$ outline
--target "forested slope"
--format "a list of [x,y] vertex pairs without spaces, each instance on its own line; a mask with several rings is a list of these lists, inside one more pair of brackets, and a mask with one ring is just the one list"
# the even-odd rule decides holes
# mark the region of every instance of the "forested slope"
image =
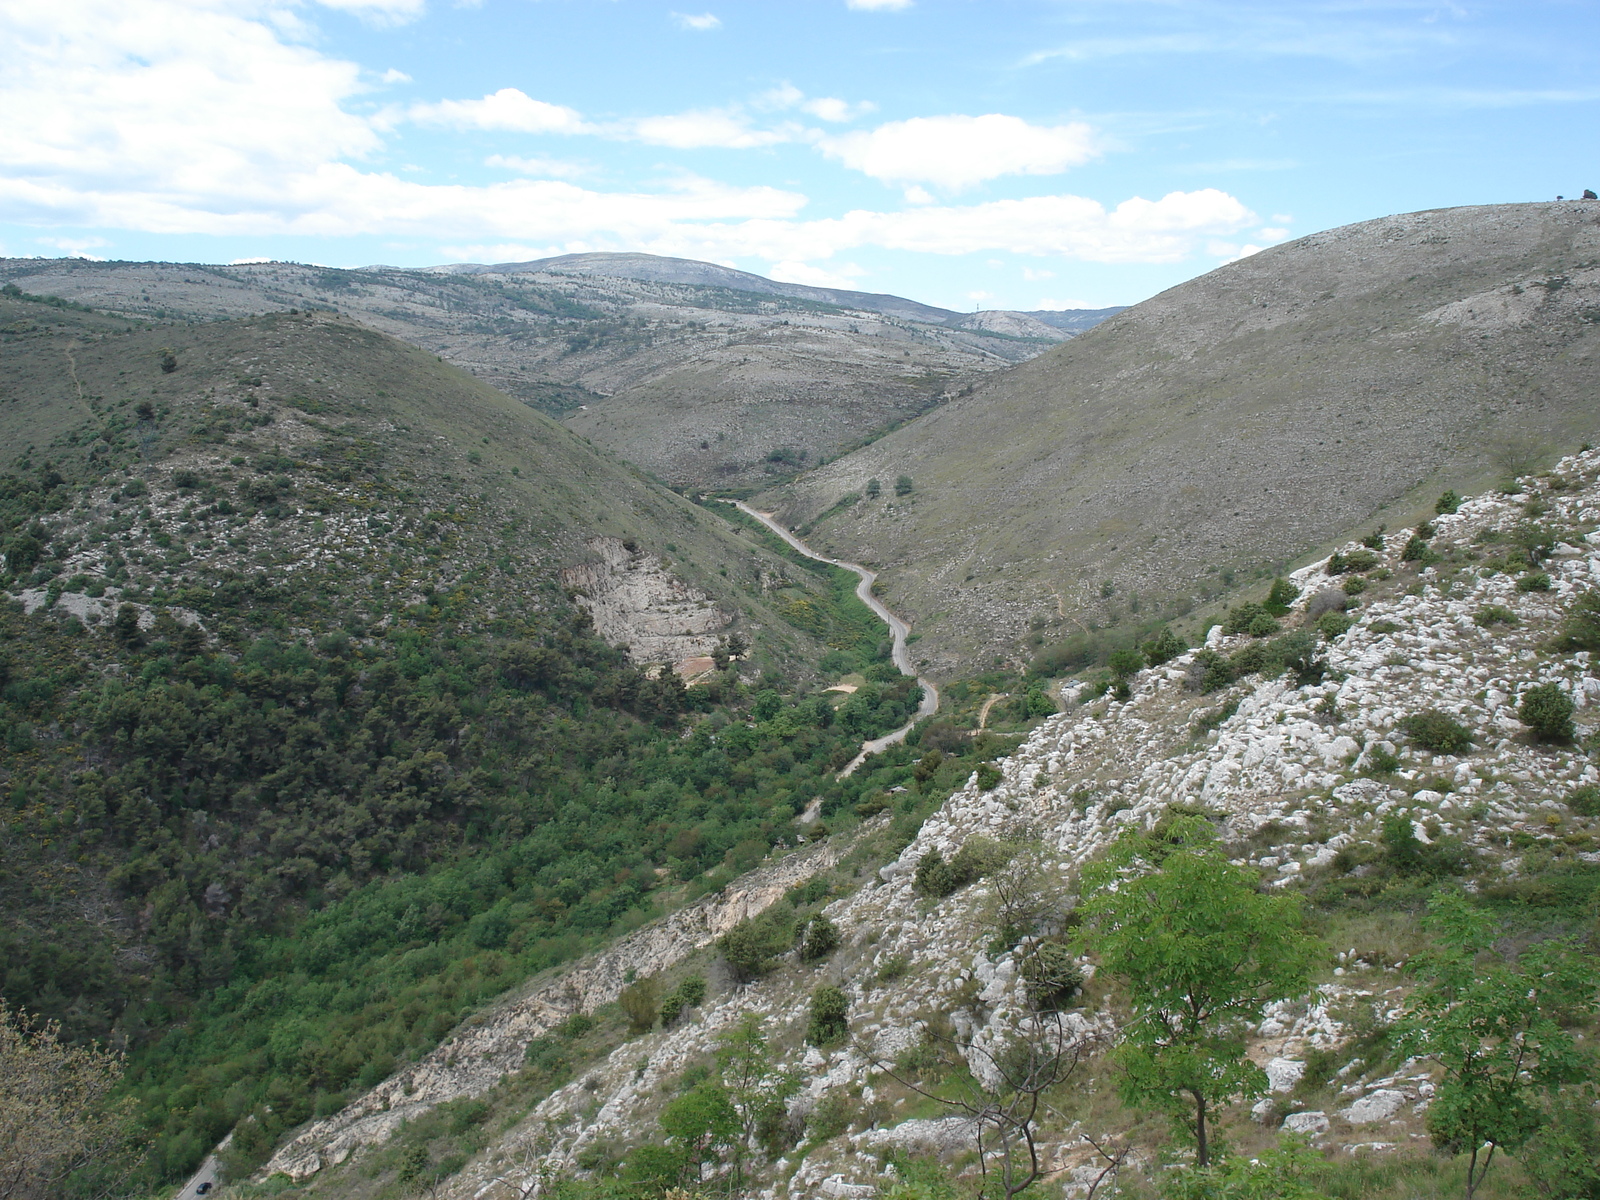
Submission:
[[[831,773],[865,736],[896,725],[918,697],[879,656],[879,630],[830,575],[801,568],[437,358],[326,314],[147,327],[34,296],[0,295],[0,441],[13,452],[0,477],[0,538],[9,600],[0,605],[4,818],[0,823],[0,991],[9,1002],[127,1051],[148,1182],[188,1168],[247,1113],[258,1116],[234,1149],[241,1167],[266,1153],[277,1134],[426,1050],[479,1003],[538,970],[744,870],[794,835],[794,815],[817,796],[839,796]],[[597,536],[672,585],[675,608],[636,610],[642,621],[713,612],[713,671],[687,692],[669,663],[649,671],[597,635],[561,571],[593,560]],[[811,691],[822,654],[872,678],[848,713]],[[815,638],[780,612],[824,613]]]

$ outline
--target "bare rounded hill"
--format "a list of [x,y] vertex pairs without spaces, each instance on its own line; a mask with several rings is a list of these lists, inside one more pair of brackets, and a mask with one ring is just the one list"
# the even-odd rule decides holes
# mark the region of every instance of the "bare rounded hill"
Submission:
[[[1448,485],[1466,491],[1513,475],[1600,432],[1600,203],[1582,201],[1471,207],[1411,213],[1333,229],[1258,253],[1156,296],[1043,355],[984,379],[975,391],[763,498],[794,526],[815,524],[814,538],[833,552],[882,565],[884,593],[923,633],[919,651],[935,671],[1024,656],[1041,642],[1091,624],[1128,624],[1185,611],[1236,578],[1267,571],[1379,522],[1401,526]],[[891,482],[910,475],[914,490],[899,496]]]

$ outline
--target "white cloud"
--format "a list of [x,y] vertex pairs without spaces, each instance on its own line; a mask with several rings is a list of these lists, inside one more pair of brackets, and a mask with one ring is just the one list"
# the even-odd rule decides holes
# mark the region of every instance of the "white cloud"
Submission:
[[533,156],[521,156],[494,154],[484,160],[486,166],[510,170],[524,175],[565,179],[577,178],[593,173],[594,168],[586,164]]
[[674,21],[681,29],[698,32],[708,32],[718,29],[722,23],[720,19],[709,12],[693,15],[674,12],[671,15]]
[[104,247],[110,244],[106,239],[96,236],[78,237],[59,237],[43,236],[32,239],[38,244],[50,246],[63,252],[70,257],[82,258],[94,261],[105,261],[104,256],[93,254],[89,251]]
[[501,130],[528,133],[553,133],[570,134],[588,132],[589,128],[577,112],[567,107],[533,99],[519,89],[507,87],[487,95],[478,100],[445,100],[431,104],[415,104],[407,112],[408,117],[420,123],[444,125],[464,129]]
[[231,259],[228,265],[253,265],[270,263],[274,261],[272,258],[263,256],[239,258]]
[[387,25],[401,24],[419,18],[425,10],[425,0],[316,0],[324,7],[353,13],[372,24]]
[[[1130,199],[1112,208],[1072,194],[804,218],[806,196],[774,186],[734,186],[688,175],[650,189],[606,191],[559,178],[510,179],[485,185],[435,184],[364,165],[389,147],[394,117],[360,116],[345,108],[375,85],[362,69],[281,35],[269,0],[59,0],[50,4],[0,4],[0,108],[8,117],[0,126],[0,218],[14,223],[191,235],[405,238],[421,244],[498,249],[495,260],[591,249],[635,250],[722,261],[764,261],[842,277],[847,269],[825,265],[862,247],[945,255],[1007,253],[1104,262],[1172,262],[1260,223],[1235,197],[1214,189]],[[507,88],[481,99],[422,106],[425,118],[475,129],[595,133],[652,139],[667,146],[757,146],[810,136],[804,128],[756,129],[742,110],[680,114],[625,126],[590,127],[578,113]],[[987,160],[979,172],[1044,169],[1043,151]],[[501,156],[498,166],[557,174],[549,160]],[[1049,152],[1071,159],[1078,143],[1068,138]],[[944,145],[945,157],[960,157],[961,146]]]
[[1024,279],[1030,281],[1038,281],[1055,278],[1055,272],[1050,270],[1040,269],[1023,268],[1022,273]]
[[1259,236],[1266,241],[1273,242],[1281,241],[1289,237],[1290,232],[1287,228],[1271,227],[1265,227],[1259,230]]
[[774,129],[756,129],[742,112],[736,109],[706,109],[675,114],[642,118],[632,122],[628,128],[633,137],[649,144],[678,149],[716,148],[745,149],[762,147],[795,140],[799,131],[793,127]]
[[1090,160],[1098,152],[1091,129],[1081,122],[1058,126],[1035,126],[1015,116],[991,114],[975,117],[959,115],[917,118],[884,124],[872,130],[842,135],[821,142],[823,152],[882,182],[930,184],[954,191],[1007,174],[1055,174]]
[[847,264],[832,271],[803,262],[785,261],[775,263],[767,273],[768,277],[777,281],[795,283],[818,287],[848,290],[860,290],[856,278],[866,274],[864,269],[854,264]]
[[835,123],[850,121],[861,115],[874,110],[877,106],[869,102],[860,102],[853,105],[845,100],[829,97],[823,97],[806,101],[800,105],[802,110],[822,120]]
[[412,82],[412,77],[404,72],[394,68],[390,68],[384,72],[380,78],[383,83],[388,84]]
[[912,7],[913,0],[846,0],[847,8],[860,11],[901,11]]

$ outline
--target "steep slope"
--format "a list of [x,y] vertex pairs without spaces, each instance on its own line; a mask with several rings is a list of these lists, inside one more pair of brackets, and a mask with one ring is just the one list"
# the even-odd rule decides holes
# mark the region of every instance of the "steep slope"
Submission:
[[[976,375],[1028,358],[1074,332],[1013,314],[956,314],[900,299],[786,285],[711,264],[641,255],[583,255],[532,263],[413,271],[382,267],[351,271],[284,263],[213,265],[32,260],[0,260],[0,280],[133,317],[207,319],[306,308],[332,308],[437,355],[572,425],[598,443],[678,486],[756,485],[829,458],[937,404]],[[1096,314],[1066,313],[1063,317],[1091,321]]]
[[[1419,495],[1494,478],[1600,433],[1600,203],[1580,202],[1439,210],[1388,218],[1320,233],[1235,262],[1144,302],[874,443],[762,499],[795,526],[819,521],[814,536],[842,556],[882,565],[885,594],[916,623],[932,671],[1032,653],[1041,642],[1070,631],[1172,615],[1223,589],[1235,576],[1276,570],[1363,521],[1404,521]],[[883,498],[848,504],[873,477],[884,482]],[[898,497],[886,485],[904,474],[916,490]]]
[[[1300,570],[1282,637],[1210,634],[1206,646],[1134,674],[1124,701],[1075,680],[1061,692],[1066,711],[1046,718],[988,779],[960,759],[964,783],[923,823],[918,804],[951,764],[912,765],[925,746],[882,765],[875,796],[900,805],[899,816],[869,819],[849,855],[800,852],[694,918],[696,936],[670,923],[639,930],[627,947],[549,979],[411,1069],[398,1085],[310,1128],[275,1161],[310,1196],[378,1196],[413,1161],[443,1196],[500,1200],[642,1184],[681,1164],[741,1196],[869,1199],[902,1182],[976,1181],[980,1138],[992,1178],[1005,1151],[1003,1065],[1053,1036],[1038,1014],[1036,946],[1061,947],[1081,869],[1122,833],[1199,813],[1265,892],[1299,896],[1325,939],[1309,990],[1250,1014],[1241,1050],[1266,1071],[1267,1095],[1214,1113],[1218,1128],[1244,1158],[1270,1147],[1280,1129],[1309,1136],[1325,1194],[1391,1197],[1454,1193],[1425,1124],[1442,1072],[1391,1039],[1394,1023],[1420,979],[1411,966],[1431,945],[1423,920],[1430,897],[1464,894],[1505,945],[1522,947],[1589,928],[1600,885],[1600,773],[1590,759],[1600,687],[1589,647],[1600,643],[1600,450],[1566,458],[1516,495],[1481,495],[1428,525],[1393,534],[1352,572],[1325,558]],[[1080,956],[1081,985],[1060,1014],[1077,1067],[1029,1116],[1047,1193],[1077,1198],[1119,1182],[1139,1191],[1185,1157],[1160,1123],[1122,1106],[1105,1050],[1129,1015],[1123,999]],[[810,886],[789,891],[795,925],[820,910],[838,930],[838,948],[815,956],[775,943],[772,968],[741,984],[705,944],[707,923],[773,903],[775,887],[815,872]],[[656,1024],[653,1008],[628,1032],[612,1004],[624,961],[659,998],[686,978],[710,978],[710,993]],[[761,1115],[758,1138],[692,1139],[718,1093]],[[1519,718],[1536,687],[1565,699],[1575,717],[1574,737],[1543,738]],[[928,863],[988,854],[982,877],[935,889]],[[1439,747],[1411,719],[1425,712],[1459,724],[1466,742]],[[1496,1195],[1535,1194],[1519,1162],[1499,1166]],[[843,1026],[818,1032],[816,997],[838,988]],[[1318,616],[1330,590],[1351,609],[1339,623]],[[1592,1029],[1593,997],[1563,1019]],[[984,1109],[982,1122],[960,1110],[965,1096]],[[1537,538],[1527,538],[1530,507],[1539,510]],[[1342,545],[1346,563],[1366,547]]]
[[[154,326],[13,293],[0,294],[0,779],[9,801],[0,828],[0,998],[126,1051],[145,1161],[139,1194],[195,1162],[249,1112],[259,1117],[234,1145],[243,1162],[267,1155],[278,1132],[428,1051],[468,1012],[534,973],[718,886],[796,835],[794,821],[866,738],[896,727],[918,698],[875,653],[881,630],[842,583],[776,553],[463,371],[343,317],[318,313]],[[837,719],[814,674],[824,655],[864,683]],[[701,677],[686,690],[674,666]]]

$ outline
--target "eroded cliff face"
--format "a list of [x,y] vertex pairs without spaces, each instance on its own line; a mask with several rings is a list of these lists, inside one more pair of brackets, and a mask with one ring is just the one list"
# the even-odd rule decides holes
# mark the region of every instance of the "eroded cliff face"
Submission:
[[562,583],[576,594],[576,603],[591,615],[597,632],[612,645],[625,647],[636,664],[682,668],[688,660],[710,655],[733,618],[704,593],[671,573],[662,559],[611,536],[599,536],[585,542],[594,559],[562,571]]

